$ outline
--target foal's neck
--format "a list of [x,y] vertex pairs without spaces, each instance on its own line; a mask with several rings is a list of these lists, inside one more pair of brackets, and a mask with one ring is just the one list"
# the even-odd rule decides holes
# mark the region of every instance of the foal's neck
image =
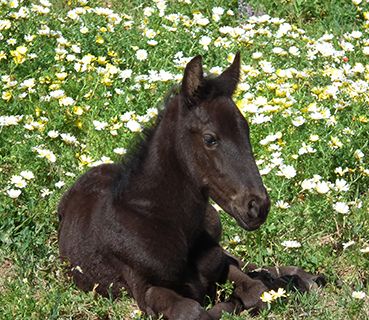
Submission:
[[165,110],[161,120],[158,124],[148,145],[146,155],[141,161],[140,170],[131,180],[127,186],[128,202],[138,210],[141,210],[149,215],[155,215],[161,218],[190,220],[196,215],[196,219],[201,219],[205,211],[208,200],[207,195],[193,178],[189,174],[183,160],[178,154],[176,144],[180,142],[176,140],[176,125],[178,121],[179,111],[178,98],[174,97],[169,103]]

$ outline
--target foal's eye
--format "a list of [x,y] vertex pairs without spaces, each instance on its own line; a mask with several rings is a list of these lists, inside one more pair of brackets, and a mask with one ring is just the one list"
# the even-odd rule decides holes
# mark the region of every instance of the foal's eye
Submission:
[[204,142],[206,146],[210,147],[214,147],[217,143],[217,140],[215,136],[210,134],[204,134],[203,139]]

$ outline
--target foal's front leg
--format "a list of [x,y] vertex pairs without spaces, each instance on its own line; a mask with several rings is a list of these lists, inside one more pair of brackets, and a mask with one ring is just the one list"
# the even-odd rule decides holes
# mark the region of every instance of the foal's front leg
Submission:
[[261,294],[269,289],[260,280],[251,278],[240,269],[233,259],[228,256],[220,246],[215,246],[208,250],[197,262],[197,269],[199,272],[199,278],[202,279],[202,283],[214,284],[218,281],[224,281],[224,278],[216,278],[213,276],[224,274],[228,280],[232,281],[235,287],[233,294],[229,300],[220,302],[214,305],[208,312],[212,319],[216,320],[221,318],[222,312],[237,313],[245,309],[248,309],[254,313],[256,313],[267,306],[261,301]]
[[[258,311],[266,307],[266,304],[261,301],[261,294],[269,289],[263,284],[263,282],[257,279],[253,279],[242,271],[243,262],[231,255],[223,249],[222,250],[224,255],[229,264],[229,269],[227,279],[234,283],[235,287],[233,296],[237,299],[214,306],[214,315],[216,310],[220,310],[223,306],[223,310],[227,312],[233,307],[233,309],[250,309],[256,311]],[[220,219],[217,212],[212,205],[209,204],[207,208],[205,219],[205,228],[212,238],[218,242],[220,241],[222,229]],[[237,298],[242,302],[242,306],[238,305]]]
[[[268,291],[272,289],[277,290],[278,288],[293,289],[303,292],[308,291],[319,286],[325,285],[326,281],[323,275],[315,275],[307,272],[300,268],[292,266],[259,268],[252,264],[246,264],[223,249],[224,254],[231,260],[228,276],[228,280],[233,281],[235,286],[234,295],[235,299],[228,302],[224,302],[214,306],[209,312],[209,314],[221,314],[222,310],[229,312],[229,310],[250,309],[255,312],[266,307],[266,304],[261,301],[261,295],[264,291]],[[205,224],[206,222],[206,229],[211,236],[218,242],[221,236],[221,224],[218,213],[209,203],[206,213]],[[237,301],[237,298],[243,303],[241,307]],[[245,268],[245,272],[241,271]]]
[[125,266],[124,273],[125,279],[127,283],[127,289],[136,301],[140,309],[148,315],[156,317],[162,314],[166,320],[214,320],[201,306],[198,302],[193,299],[186,298],[173,290],[163,287],[150,285],[146,279],[136,272],[131,267]]

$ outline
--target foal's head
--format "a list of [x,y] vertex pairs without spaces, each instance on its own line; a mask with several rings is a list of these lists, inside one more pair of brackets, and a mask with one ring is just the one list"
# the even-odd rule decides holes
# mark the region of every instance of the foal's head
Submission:
[[253,156],[249,134],[249,125],[232,100],[232,95],[237,86],[240,74],[240,55],[236,54],[233,64],[216,78],[204,78],[201,59],[201,55],[194,58],[186,65],[180,96],[180,125],[177,129],[179,151],[183,158],[190,173],[207,192],[212,199],[237,220],[240,226],[248,230],[253,230],[259,227],[266,219],[270,206],[270,201],[266,190],[263,184]]

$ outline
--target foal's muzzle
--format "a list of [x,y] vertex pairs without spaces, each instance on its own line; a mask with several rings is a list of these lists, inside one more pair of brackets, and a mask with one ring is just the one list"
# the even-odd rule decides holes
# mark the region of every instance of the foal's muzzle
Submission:
[[270,209],[270,200],[268,195],[265,191],[265,194],[259,195],[252,194],[245,196],[236,197],[234,201],[233,208],[234,216],[240,226],[247,230],[254,230],[260,227],[260,225],[264,223],[266,219]]

